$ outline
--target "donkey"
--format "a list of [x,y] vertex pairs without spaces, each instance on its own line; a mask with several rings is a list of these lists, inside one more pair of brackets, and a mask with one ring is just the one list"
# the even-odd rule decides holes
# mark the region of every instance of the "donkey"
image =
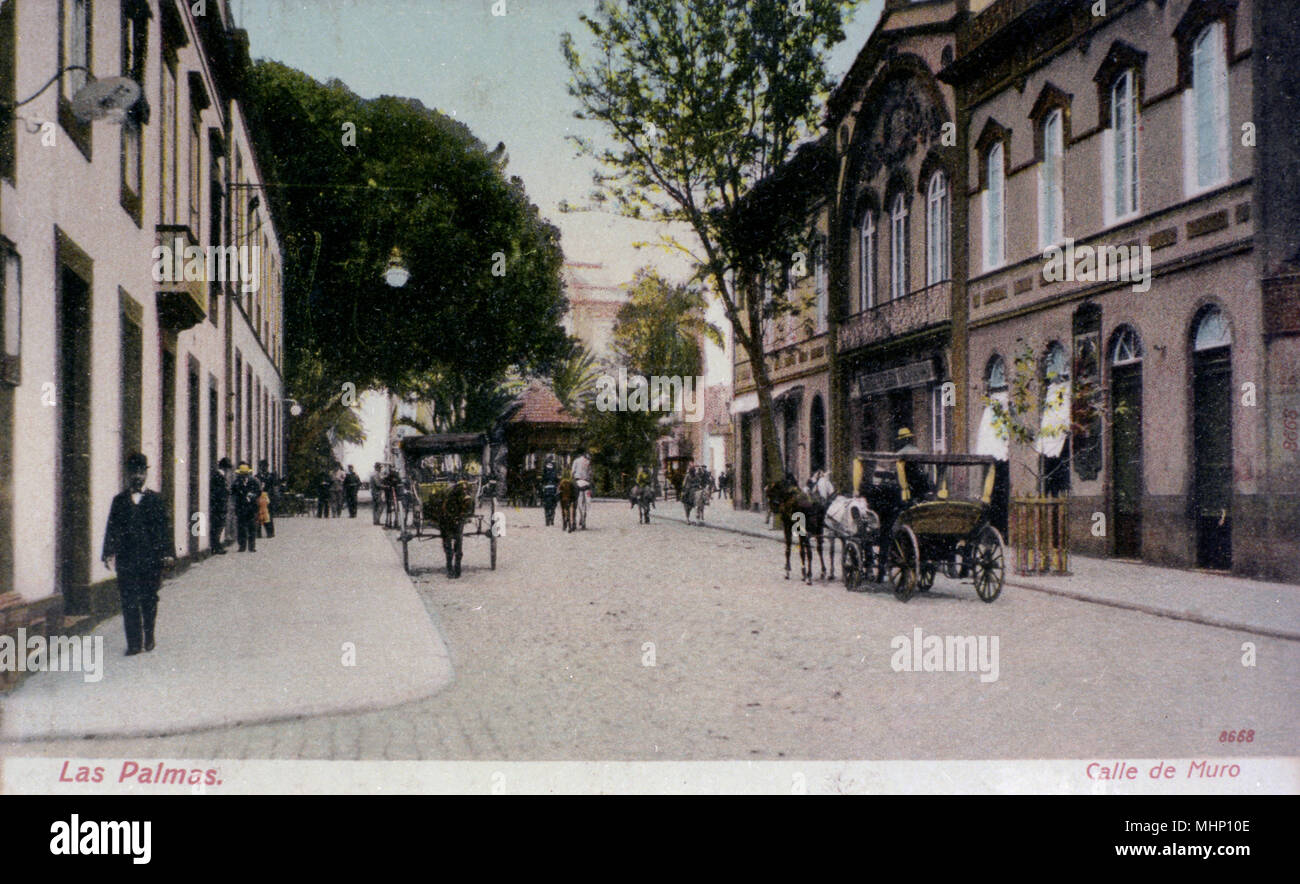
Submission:
[[652,484],[647,481],[644,485],[633,485],[629,499],[632,506],[639,508],[638,516],[640,524],[650,524],[650,511],[655,505],[655,492]]
[[801,490],[791,476],[783,480],[769,483],[766,490],[770,508],[781,520],[785,543],[785,578],[790,579],[790,555],[794,535],[798,533],[801,570],[801,579],[810,586],[812,581],[812,553],[811,538],[816,536],[818,557],[821,562],[821,575],[824,580],[826,573],[822,540],[824,525],[824,509],[806,492]]

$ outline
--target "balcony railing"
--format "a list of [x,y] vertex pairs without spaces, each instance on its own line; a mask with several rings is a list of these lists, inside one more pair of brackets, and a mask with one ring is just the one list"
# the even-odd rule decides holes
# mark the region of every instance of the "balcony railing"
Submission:
[[156,230],[156,246],[167,249],[163,254],[170,257],[171,266],[154,267],[156,276],[161,275],[162,279],[156,279],[157,303],[159,322],[163,327],[177,332],[192,328],[206,317],[208,308],[208,291],[207,274],[209,270],[206,257],[200,258],[203,268],[199,279],[185,279],[186,249],[198,246],[190,227],[183,225],[157,225]]
[[865,346],[944,323],[951,319],[951,281],[945,281],[913,292],[902,298],[891,300],[847,318],[839,327],[837,333],[837,348],[842,352]]

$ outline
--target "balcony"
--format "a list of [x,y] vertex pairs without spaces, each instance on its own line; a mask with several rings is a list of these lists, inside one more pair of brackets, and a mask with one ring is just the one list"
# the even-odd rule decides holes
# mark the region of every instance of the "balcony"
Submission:
[[185,271],[187,264],[186,253],[189,248],[198,246],[189,226],[182,225],[157,225],[156,230],[156,247],[165,249],[164,259],[170,258],[170,267],[164,261],[156,261],[153,269],[156,284],[158,318],[161,326],[175,332],[184,331],[196,325],[206,317],[208,310],[207,263],[204,256],[198,259],[202,268],[197,279],[187,279]]
[[951,320],[951,281],[944,281],[854,315],[843,321],[837,330],[837,348],[841,353],[940,325]]

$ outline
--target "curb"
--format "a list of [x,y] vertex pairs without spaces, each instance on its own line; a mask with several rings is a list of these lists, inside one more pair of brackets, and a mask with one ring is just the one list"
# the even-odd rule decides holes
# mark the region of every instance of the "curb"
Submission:
[[[1257,627],[1180,611],[1174,611],[1143,604],[1126,602],[1092,596],[1085,593],[1047,587],[1006,579],[1004,585],[1070,599],[1075,601],[1133,611],[1159,617],[1288,641],[1300,641],[1300,633]],[[704,522],[703,527],[740,535],[782,542],[784,537],[779,534],[765,534],[754,531]],[[676,516],[659,514],[659,518],[685,525],[685,520]]]

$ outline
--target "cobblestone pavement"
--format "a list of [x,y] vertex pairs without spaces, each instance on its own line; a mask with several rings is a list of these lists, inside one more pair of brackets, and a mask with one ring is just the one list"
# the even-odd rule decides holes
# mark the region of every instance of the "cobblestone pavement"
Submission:
[[[939,579],[931,592],[902,605],[884,590],[848,593],[841,583],[784,581],[778,548],[767,541],[660,520],[642,527],[624,503],[596,503],[588,531],[569,534],[543,527],[540,510],[509,510],[497,571],[488,570],[485,538],[466,538],[464,577],[452,582],[440,573],[441,547],[437,540],[414,547],[420,595],[450,646],[456,680],[433,698],[384,711],[331,716],[149,739],[104,739],[0,745],[0,755],[85,757],[517,760],[856,759],[1291,756],[1300,753],[1300,644],[1008,588],[993,605],[980,603],[970,585]],[[987,636],[998,640],[998,679],[983,683],[978,672],[894,672],[895,637],[912,638],[917,628],[925,635]],[[1218,742],[1224,729],[1254,729],[1253,743],[1231,746]],[[1256,645],[1257,666],[1243,666],[1243,642]],[[357,531],[379,530],[358,519]]]

